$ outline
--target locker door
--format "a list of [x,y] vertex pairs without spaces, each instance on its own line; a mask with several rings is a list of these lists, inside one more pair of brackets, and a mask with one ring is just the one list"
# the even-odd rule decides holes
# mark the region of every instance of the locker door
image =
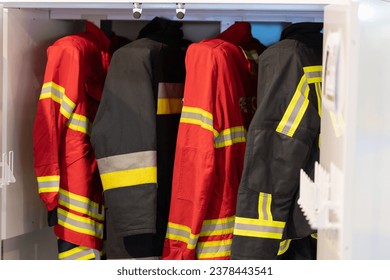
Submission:
[[[49,10],[27,9],[10,9],[4,8],[2,15],[3,56],[2,119],[2,134],[1,139],[3,159],[13,155],[13,159],[7,159],[3,163],[3,174],[10,175],[3,182],[1,192],[1,236],[3,248],[2,259],[45,259],[56,258],[56,240],[51,228],[47,228],[46,215],[46,210],[38,195],[36,181],[33,166],[33,146],[32,135],[33,125],[37,103],[41,89],[46,61],[46,48],[60,37],[81,30],[83,24],[73,21],[50,20]],[[13,164],[13,174],[7,174],[7,163]]]

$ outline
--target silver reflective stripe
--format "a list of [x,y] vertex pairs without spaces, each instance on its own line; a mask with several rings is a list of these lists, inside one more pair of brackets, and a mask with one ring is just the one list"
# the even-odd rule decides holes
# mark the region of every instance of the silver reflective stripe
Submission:
[[216,137],[214,141],[216,145],[219,144],[223,143],[227,141],[231,141],[235,144],[234,139],[243,139],[245,140],[246,135],[244,130],[237,130],[239,131],[234,131],[230,133],[222,135],[221,134],[217,137]]
[[309,86],[306,79],[305,80],[300,91],[299,99],[294,107],[293,111],[291,114],[282,131],[283,134],[287,135],[295,120],[306,98],[305,99],[304,93],[305,93],[308,86]]
[[235,225],[235,229],[250,231],[262,232],[277,233],[282,234],[284,230],[284,228],[282,228],[270,226],[255,225],[249,224],[241,224],[236,222]]
[[[103,228],[101,223],[93,221],[93,220],[83,217],[79,217],[82,218],[87,219],[92,222],[93,222],[93,224],[81,222],[73,219],[63,214],[58,211],[58,218],[59,224],[60,224],[65,227],[68,228],[66,224],[73,226],[82,230],[80,232],[84,233],[83,230],[85,230],[91,235],[101,238],[103,237]],[[61,224],[61,222],[65,223],[65,224]],[[77,229],[73,231],[77,231]]]
[[[187,241],[186,243],[193,246],[194,247],[197,243],[198,238],[191,238],[191,234],[187,231],[181,229],[173,228],[168,226],[167,230],[167,234],[168,236],[171,235],[182,237]],[[171,237],[170,239],[172,239]]]
[[184,84],[182,83],[159,83],[158,86],[158,98],[181,98],[183,97],[184,89]]
[[[73,199],[65,194],[60,189],[59,196],[59,204],[64,206],[70,209],[78,212],[83,211],[80,213],[85,214],[87,214],[92,217],[94,218],[103,219],[104,217],[100,211],[98,204],[93,202],[89,203],[84,202],[74,199]],[[80,209],[71,209],[75,207],[71,206],[75,206],[78,208],[82,208]]]
[[112,156],[104,158],[98,159],[97,161],[100,174],[102,174],[124,170],[127,170],[148,167],[153,167],[157,166],[156,151],[145,151],[143,152],[139,152],[120,155]]
[[265,220],[269,220],[267,208],[267,203],[269,198],[270,199],[269,195],[265,194],[263,196],[263,202],[261,208],[262,206],[263,219]]
[[213,121],[212,119],[205,116],[201,114],[197,113],[184,111],[184,108],[183,111],[181,115],[181,118],[183,118],[197,120],[208,125],[212,127],[213,125]]
[[73,125],[79,128],[77,129],[79,132],[81,127],[81,131],[86,132],[84,133],[89,134],[89,123],[86,117],[82,116],[82,117],[86,119],[86,121],[81,119],[79,116],[81,115],[78,115],[72,114],[68,121],[68,125]]
[[[208,232],[220,230],[227,229],[231,229],[232,233],[233,232],[234,224],[234,219],[231,219],[233,220],[224,223],[212,224],[205,224],[202,226],[201,233],[202,236],[202,232]],[[206,234],[209,235],[211,234]]]
[[231,244],[220,245],[208,246],[203,246],[207,244],[207,242],[206,242],[202,244],[203,245],[198,246],[196,250],[197,254],[215,253],[222,252],[230,251],[231,247]]
[[46,86],[48,87],[43,87],[41,91],[41,94],[47,93],[51,93],[52,94],[58,98],[62,100],[63,96],[63,93],[59,90],[54,87],[50,86]]
[[38,187],[39,189],[43,188],[54,187],[59,187],[59,180],[54,180],[52,181],[42,182],[38,182]]
[[317,78],[322,77],[322,72],[318,71],[313,71],[315,72],[305,72],[305,74],[308,79],[313,78]]

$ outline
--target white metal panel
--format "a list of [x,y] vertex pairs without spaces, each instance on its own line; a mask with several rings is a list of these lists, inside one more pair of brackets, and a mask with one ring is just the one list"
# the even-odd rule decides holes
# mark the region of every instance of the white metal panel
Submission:
[[[325,106],[323,101],[321,120],[321,144],[320,165],[330,174],[332,164],[345,175],[345,164],[347,138],[346,129],[350,127],[351,121],[347,116],[347,110],[351,106],[344,100],[348,100],[348,73],[351,73],[350,64],[350,33],[349,6],[344,6],[332,5],[325,8],[324,45],[324,72],[328,71],[326,67],[330,67],[326,61],[329,54],[327,54],[330,36],[339,36],[339,53],[337,59],[336,71],[333,73],[325,73],[323,88],[324,93],[326,93],[327,81],[326,75],[334,75],[335,81],[335,93],[334,108]],[[318,259],[341,259],[344,255],[344,250],[349,247],[345,243],[343,232],[345,228],[344,224],[339,228],[325,229],[321,228],[318,232]],[[339,187],[339,192],[343,192],[345,188],[345,176]],[[346,217],[341,215],[342,223],[346,222]],[[341,209],[344,206],[340,205]]]
[[390,174],[389,169],[390,147],[390,86],[389,82],[390,72],[389,68],[390,62],[390,2],[380,0],[364,0],[354,6],[355,10],[353,21],[356,31],[353,39],[356,43],[356,59],[352,65],[356,72],[355,79],[351,81],[351,99],[355,99],[353,110],[354,116],[355,131],[352,131],[355,142],[347,156],[348,162],[351,166],[350,181],[348,187],[349,195],[344,206],[349,209],[351,222],[350,226],[351,250],[348,257],[354,259],[390,259],[390,225],[389,221],[390,207],[389,199],[390,195]]
[[37,194],[37,186],[33,166],[33,152],[32,131],[38,97],[40,92],[46,61],[46,49],[55,40],[66,34],[71,34],[82,28],[79,23],[72,21],[60,21],[50,20],[48,11],[29,9],[4,9],[4,74],[3,99],[7,102],[2,106],[7,108],[6,121],[7,128],[3,133],[3,146],[5,150],[14,152],[14,174],[17,181],[3,188],[2,197],[2,239],[6,239],[46,227],[46,211]]
[[[185,1],[184,8],[186,12],[183,20],[193,20],[219,21],[226,19],[240,21],[285,21],[289,22],[304,21],[322,21],[322,13],[325,5],[333,3],[339,3],[351,0],[295,0],[275,1],[265,0],[233,1],[229,0],[225,1],[214,0],[210,1],[195,1]],[[51,10],[52,18],[63,19],[83,19],[87,16],[94,17],[98,16],[102,19],[123,20],[133,20],[133,3],[126,1],[42,1],[38,2],[28,1],[5,1],[5,7],[12,8],[43,8]],[[177,2],[163,1],[141,1],[142,14],[141,19],[149,20],[156,16],[164,17],[170,19],[177,19],[176,14]]]
[[[130,4],[134,1],[118,0],[113,1],[101,0],[86,0],[82,1],[78,0],[56,1],[50,0],[33,1],[27,0],[23,1],[13,0],[7,0],[5,1],[0,1],[5,3],[7,7],[11,6],[26,7],[47,7],[51,5],[59,7],[69,6],[76,7],[83,7],[92,5],[96,7],[104,7],[104,5]],[[206,4],[205,9],[211,4],[235,4],[239,3],[244,4],[279,4],[286,5],[290,4],[292,5],[301,4],[307,5],[318,4],[341,4],[346,3],[351,1],[349,0],[245,0],[241,1],[233,0],[183,0],[178,3],[193,4]],[[137,3],[158,5],[163,4],[169,4],[174,5],[178,1],[164,0],[142,0]]]
[[352,3],[349,11],[330,6],[325,9],[325,38],[331,33],[338,30],[343,33],[343,41],[342,56],[344,60],[339,70],[340,78],[337,93],[344,106],[339,109],[342,113],[344,120],[344,129],[338,130],[329,114],[329,110],[324,109],[321,125],[321,163],[325,168],[329,169],[330,164],[335,164],[341,169],[344,175],[344,182],[340,185],[343,189],[344,195],[341,227],[338,231],[326,229],[320,230],[318,238],[319,244],[319,258],[332,259],[390,259],[390,225],[389,221],[390,207],[388,200],[390,196],[390,175],[388,161],[390,157],[390,111],[387,106],[390,102],[389,70],[390,60],[389,52],[390,46],[390,2],[381,0],[363,0]]

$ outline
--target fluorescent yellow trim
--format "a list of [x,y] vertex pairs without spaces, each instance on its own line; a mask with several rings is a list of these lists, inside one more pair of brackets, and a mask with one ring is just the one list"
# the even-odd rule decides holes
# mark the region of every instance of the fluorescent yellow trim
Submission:
[[[202,121],[203,120],[189,118],[181,117],[180,122],[183,123],[198,125],[205,129],[210,131],[214,133],[214,137],[216,137],[220,134],[213,127],[213,125],[211,125]],[[192,113],[200,115],[209,120],[213,121],[213,115],[210,113],[202,109],[194,107],[183,106],[182,108],[182,112],[185,112]]]
[[[90,124],[90,123],[87,117],[79,114],[73,113],[70,119],[71,121],[67,123],[67,125],[70,129],[87,134],[89,134],[88,133],[87,129]],[[76,122],[84,124],[84,126],[82,126],[72,123],[75,122]]]
[[289,119],[298,101],[301,94],[301,90],[306,80],[306,79],[305,75],[303,75],[291,100],[282,118],[282,119],[276,129],[277,132],[282,133],[283,133],[283,130]]
[[229,234],[233,233],[234,227],[232,227],[227,229],[223,229],[208,231],[202,231],[200,234],[200,236],[211,236],[222,235]]
[[203,253],[197,254],[197,258],[200,259],[208,259],[220,257],[224,257],[232,255],[230,250],[228,251],[223,251],[216,253]]
[[266,194],[268,197],[266,207],[266,209],[269,220],[273,220],[273,218],[271,210],[272,195],[270,194]]
[[231,216],[231,217],[216,219],[204,220],[203,225],[222,224],[223,224],[231,222],[235,220],[235,216]]
[[173,223],[172,222],[168,222],[168,227],[171,228],[182,230],[188,232],[190,235],[189,239],[197,239],[199,236],[199,234],[195,234],[191,233],[191,229],[187,226]]
[[59,186],[54,186],[52,187],[38,188],[38,192],[39,194],[46,193],[51,193],[56,192],[56,194],[59,190]]
[[307,79],[309,85],[310,84],[318,83],[322,82],[322,77],[312,77]]
[[184,106],[183,107],[183,112],[186,112],[199,114],[209,119],[213,120],[213,115],[210,113],[202,109],[194,107]]
[[282,230],[285,226],[285,222],[277,221],[261,220],[250,218],[236,217],[235,222],[237,223],[251,225],[263,226],[281,228]]
[[292,137],[294,134],[302,119],[304,114],[305,113],[307,108],[309,104],[309,100],[305,98],[303,103],[292,125],[287,134],[288,136]]
[[180,114],[182,109],[182,99],[180,98],[158,98],[157,111],[157,115],[176,114]]
[[234,235],[245,236],[249,237],[266,238],[277,239],[281,239],[282,237],[282,233],[278,233],[264,232],[255,231],[245,230],[235,229],[234,231]]
[[196,244],[191,244],[187,241],[189,241],[189,238],[183,236],[167,233],[166,236],[166,238],[171,240],[180,241],[187,244],[187,249],[192,250],[194,250],[196,248]]
[[58,181],[60,180],[60,176],[56,175],[51,175],[53,176],[45,176],[37,177],[37,181],[39,182],[43,182]]
[[322,90],[321,85],[320,83],[316,83],[315,86],[317,98],[318,109],[318,113],[321,118],[322,113],[321,100]]
[[[90,219],[86,217],[82,217],[66,211],[60,208],[57,209],[58,213],[63,215],[67,218],[72,219],[70,220],[75,220],[82,223],[94,228],[97,227],[102,233],[103,231],[103,227],[102,223],[97,222]],[[97,237],[101,239],[103,236],[95,231],[90,229],[78,227],[71,224],[63,221],[60,219],[58,219],[59,226],[60,225],[73,231]]]
[[[233,145],[233,144],[246,142],[245,132],[246,133],[244,126],[237,126],[239,127],[234,127],[226,129],[219,133],[218,137],[222,137],[228,135],[232,135],[228,140],[221,142],[215,143],[215,148],[219,148]],[[239,136],[233,136],[236,132],[238,132],[242,133],[242,136],[238,135]]]
[[98,208],[100,207],[100,204],[97,203],[90,200],[89,198],[79,195],[69,192],[61,188],[60,193],[74,200],[80,201],[80,202],[89,204],[93,207]]
[[91,260],[96,258],[94,257],[96,257],[94,253],[93,252],[89,254],[78,258],[75,260]]
[[264,193],[259,193],[258,206],[258,215],[259,215],[258,219],[260,220],[264,220],[264,214],[262,210],[262,207],[264,203]]
[[79,212],[79,213],[88,215],[93,218],[97,219],[102,220],[104,219],[104,215],[92,212],[87,209],[71,204],[60,199],[59,200],[59,204],[73,211]]
[[279,250],[277,254],[277,255],[281,255],[285,253],[288,249],[290,245],[291,241],[291,239],[286,239],[288,240],[281,241],[280,244]]
[[200,249],[206,247],[218,247],[226,245],[231,245],[232,243],[232,239],[225,239],[223,240],[210,241],[200,242],[198,243],[198,247],[200,247]]
[[101,178],[103,185],[104,191],[112,189],[124,187],[141,185],[142,184],[157,184],[157,169],[154,165],[154,167],[148,167],[119,171],[101,174]]
[[64,252],[59,253],[59,258],[62,259],[67,258],[71,256],[81,252],[85,250],[86,248],[87,247],[78,246],[80,247],[76,247]]
[[309,66],[303,67],[303,69],[305,73],[310,72],[322,72],[322,66],[318,65],[316,66]]
[[180,120],[181,124],[182,123],[192,124],[200,126],[205,129],[210,131],[213,132],[214,136],[216,136],[218,135],[218,131],[217,133],[212,126],[205,123],[200,120],[195,119],[183,118],[183,116]]

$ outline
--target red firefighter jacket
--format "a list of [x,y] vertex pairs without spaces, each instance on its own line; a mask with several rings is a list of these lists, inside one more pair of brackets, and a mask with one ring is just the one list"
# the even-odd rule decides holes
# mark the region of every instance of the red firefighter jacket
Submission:
[[55,212],[57,217],[54,227],[54,231],[57,237],[71,243],[101,250],[103,235],[103,225],[104,217],[103,210],[102,187],[97,167],[95,156],[90,143],[90,131],[99,103],[110,59],[109,48],[110,42],[102,31],[87,21],[87,31],[64,37],[56,41],[47,51],[48,59],[34,124],[33,138],[34,146],[34,166],[37,178],[39,194],[49,212]]
[[[249,23],[236,23],[215,39],[209,39],[190,45],[186,57],[186,76],[183,106],[179,127],[175,157],[170,214],[162,259],[229,259],[234,223],[235,207],[239,182],[242,170],[245,150],[246,130],[255,110],[256,83],[257,77],[250,63],[265,47],[252,37]],[[245,52],[248,47],[252,47],[256,52]]]

